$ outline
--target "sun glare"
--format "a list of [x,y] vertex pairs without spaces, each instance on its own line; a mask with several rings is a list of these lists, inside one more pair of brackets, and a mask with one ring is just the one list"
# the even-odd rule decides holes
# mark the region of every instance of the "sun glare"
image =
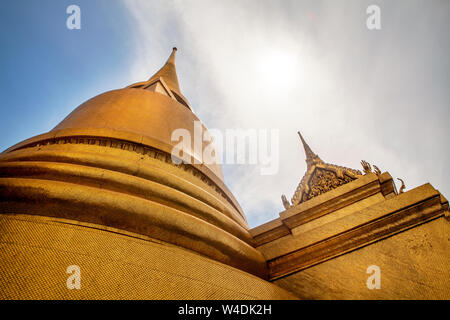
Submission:
[[260,76],[259,80],[262,87],[280,93],[288,91],[292,89],[297,85],[300,78],[299,75],[300,71],[296,55],[288,51],[276,50],[268,50],[266,53],[262,54],[257,65],[258,73]]

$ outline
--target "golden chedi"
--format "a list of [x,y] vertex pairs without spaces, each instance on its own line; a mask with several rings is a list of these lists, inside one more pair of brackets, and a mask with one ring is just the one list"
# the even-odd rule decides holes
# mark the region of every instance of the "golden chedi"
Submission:
[[[147,81],[134,84],[126,88],[103,93],[82,104],[51,131],[24,141],[3,152],[0,157],[0,279],[0,298],[7,299],[89,299],[93,298],[110,299],[184,299],[189,298],[204,299],[293,298],[287,292],[264,280],[268,273],[265,258],[254,246],[245,217],[239,205],[224,183],[220,165],[173,164],[171,157],[172,147],[171,132],[179,127],[193,131],[194,121],[198,121],[180,90],[175,67],[175,47],[166,64]],[[82,280],[80,290],[68,290],[66,268],[72,265],[79,266]]]
[[171,154],[175,146],[170,135],[178,128],[193,133],[198,120],[181,91],[176,74],[174,49],[166,64],[148,80],[99,95],[82,104],[50,132],[23,141],[0,154],[0,299],[359,299],[450,299],[450,278],[449,221],[448,200],[428,183],[405,192],[404,184],[398,192],[389,173],[362,160],[363,172],[324,162],[299,135],[306,154],[307,170],[290,201],[283,194],[282,199],[285,210],[275,219],[250,230],[242,209],[224,183],[221,165],[202,163],[197,150],[188,155],[190,162],[177,164]]

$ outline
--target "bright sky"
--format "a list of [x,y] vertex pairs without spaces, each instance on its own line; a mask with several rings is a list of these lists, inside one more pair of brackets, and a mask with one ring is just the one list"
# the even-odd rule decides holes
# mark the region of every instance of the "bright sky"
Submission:
[[[188,1],[110,0],[60,1],[50,0],[0,1],[0,31],[1,39],[0,62],[0,150],[32,136],[49,131],[82,102],[100,93],[146,79],[158,69],[167,58],[173,46],[178,46],[177,67],[182,92],[192,105],[198,117],[210,128],[280,129],[280,169],[277,175],[262,176],[257,165],[224,165],[225,181],[243,208],[252,227],[277,217],[282,208],[280,197],[283,193],[290,199],[306,168],[303,151],[296,132],[300,130],[312,149],[326,162],[361,169],[359,162],[363,159],[404,180],[408,190],[428,182],[450,198],[450,181],[447,168],[450,109],[449,98],[450,1],[440,1],[354,1],[246,0],[232,1],[196,0]],[[366,26],[366,7],[376,3],[381,9],[381,30],[369,31]],[[81,9],[81,30],[66,29],[66,7],[76,3]]]

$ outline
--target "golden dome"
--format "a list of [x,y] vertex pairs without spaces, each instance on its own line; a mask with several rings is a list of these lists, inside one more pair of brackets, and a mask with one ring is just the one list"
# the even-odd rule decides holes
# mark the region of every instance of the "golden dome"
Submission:
[[166,64],[147,81],[134,84],[126,88],[106,92],[87,101],[78,107],[50,132],[28,139],[8,149],[0,155],[0,168],[4,179],[0,178],[0,199],[3,203],[0,209],[9,213],[23,213],[69,219],[117,228],[151,237],[189,249],[213,259],[264,277],[267,273],[265,260],[261,253],[255,249],[245,217],[239,205],[224,183],[221,166],[216,164],[174,164],[171,157],[172,148],[179,142],[171,142],[171,133],[176,129],[187,129],[194,138],[194,121],[200,121],[192,112],[188,102],[180,93],[175,68],[173,51]]
[[[86,129],[90,131],[97,129],[108,129],[115,132],[115,137],[131,141],[135,143],[142,143],[166,152],[170,154],[177,141],[171,141],[171,133],[178,128],[187,129],[194,138],[194,122],[199,120],[192,111],[173,99],[160,93],[144,89],[126,88],[112,91],[101,94],[87,101],[78,107],[51,131],[60,131],[70,129]],[[217,164],[205,164],[204,166],[212,172],[222,182],[223,176],[221,166]],[[201,160],[201,155],[191,155]]]

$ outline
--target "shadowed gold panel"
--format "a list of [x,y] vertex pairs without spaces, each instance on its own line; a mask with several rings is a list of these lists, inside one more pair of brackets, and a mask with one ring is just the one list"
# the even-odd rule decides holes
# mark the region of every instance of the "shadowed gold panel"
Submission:
[[[439,218],[370,245],[274,281],[279,286],[301,295],[304,299],[450,299],[450,257],[449,253],[450,245],[448,235],[450,231],[450,224],[443,216]],[[366,285],[367,278],[371,275],[365,272],[370,265],[380,266],[381,282],[381,288],[369,290]]]

